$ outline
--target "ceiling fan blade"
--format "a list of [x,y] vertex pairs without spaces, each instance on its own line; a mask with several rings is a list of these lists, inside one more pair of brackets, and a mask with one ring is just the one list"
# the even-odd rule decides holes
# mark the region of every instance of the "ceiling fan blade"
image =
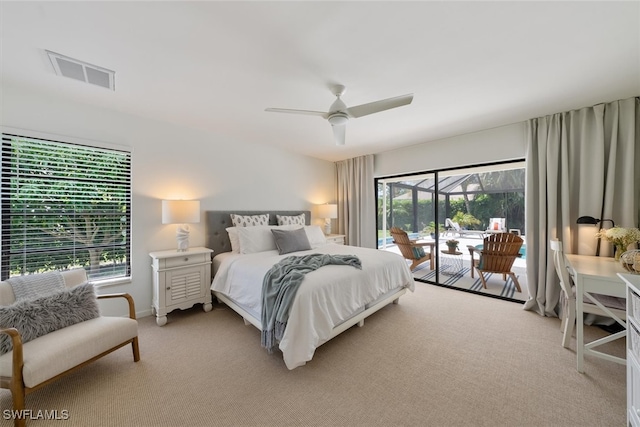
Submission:
[[400,96],[377,101],[348,108],[347,111],[350,117],[356,118],[379,112],[398,107],[410,104],[413,99],[413,94],[408,94]]
[[287,113],[298,114],[313,115],[320,116],[324,118],[328,118],[328,114],[329,113],[325,112],[306,110],[288,109],[276,108],[266,108],[265,111],[270,112]]
[[345,145],[345,144],[346,123],[341,125],[332,125],[332,126],[334,137],[336,141],[336,145]]

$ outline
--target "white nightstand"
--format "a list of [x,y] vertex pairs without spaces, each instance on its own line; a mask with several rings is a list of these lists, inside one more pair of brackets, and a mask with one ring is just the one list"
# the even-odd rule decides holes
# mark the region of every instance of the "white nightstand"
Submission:
[[343,245],[345,244],[345,235],[337,234],[328,234],[330,235],[325,235],[327,243],[333,243]]
[[152,311],[157,317],[156,322],[160,327],[167,323],[167,314],[176,309],[187,309],[198,303],[202,303],[205,312],[212,311],[212,301],[210,289],[211,275],[211,255],[213,250],[202,247],[195,247],[181,253],[176,250],[151,252],[153,275],[153,290]]

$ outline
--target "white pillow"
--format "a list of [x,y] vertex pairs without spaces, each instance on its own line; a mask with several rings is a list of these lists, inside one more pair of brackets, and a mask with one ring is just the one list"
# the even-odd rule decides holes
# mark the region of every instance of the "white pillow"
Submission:
[[229,227],[225,229],[228,233],[229,238],[231,245],[231,252],[234,253],[240,253],[240,245],[238,233],[238,229],[235,227]]
[[251,215],[246,215],[230,214],[233,226],[239,227],[258,226],[265,226],[269,225],[269,214]]
[[299,215],[294,216],[290,216],[276,215],[278,225],[300,225],[304,226],[305,224],[305,215],[304,213]]
[[308,239],[312,249],[314,249],[327,243],[325,235],[320,226],[314,225],[304,227]]
[[237,227],[241,254],[248,254],[272,250],[276,250],[277,248],[273,234],[270,230],[275,229],[281,229],[290,230],[296,227],[290,225],[288,226],[264,226],[242,227]]

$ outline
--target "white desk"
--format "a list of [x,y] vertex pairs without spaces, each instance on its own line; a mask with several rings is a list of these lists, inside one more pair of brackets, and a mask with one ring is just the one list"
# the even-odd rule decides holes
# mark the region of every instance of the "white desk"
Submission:
[[[626,321],[615,315],[606,307],[589,295],[594,293],[626,298],[626,286],[624,281],[616,274],[625,272],[624,268],[612,258],[570,254],[566,254],[567,266],[572,274],[576,287],[576,335],[577,369],[579,373],[584,373],[584,355],[588,354],[625,365],[627,360],[608,354],[593,349],[598,346],[621,338],[626,337]],[[625,328],[624,330],[589,343],[584,343],[583,297],[591,301]]]

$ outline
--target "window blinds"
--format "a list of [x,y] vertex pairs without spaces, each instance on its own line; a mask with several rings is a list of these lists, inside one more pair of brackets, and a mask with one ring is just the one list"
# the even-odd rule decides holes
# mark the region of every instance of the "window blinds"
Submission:
[[12,276],[55,270],[84,267],[91,281],[130,277],[131,177],[131,153],[126,151],[2,133],[1,241],[2,259],[0,270],[2,280]]

